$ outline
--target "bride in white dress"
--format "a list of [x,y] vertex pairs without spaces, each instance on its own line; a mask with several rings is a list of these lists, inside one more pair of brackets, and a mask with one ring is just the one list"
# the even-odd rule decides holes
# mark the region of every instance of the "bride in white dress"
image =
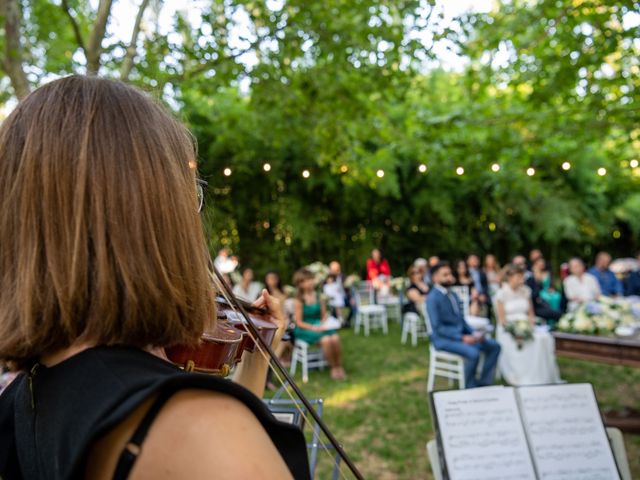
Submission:
[[[536,328],[533,306],[531,298],[531,291],[524,283],[524,271],[520,266],[510,265],[505,269],[506,281],[494,297],[498,323],[497,328],[496,339],[502,347],[498,363],[498,368],[504,379],[513,386],[558,383],[560,378],[555,356],[555,342],[551,334],[543,328]],[[506,323],[527,318],[531,323],[533,330],[533,338],[524,341],[520,348],[511,334],[504,330]]]

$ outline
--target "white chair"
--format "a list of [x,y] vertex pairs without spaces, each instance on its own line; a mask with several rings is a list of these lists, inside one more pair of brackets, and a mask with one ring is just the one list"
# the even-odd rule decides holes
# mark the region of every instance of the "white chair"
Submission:
[[[440,377],[447,378],[450,386],[455,381],[457,381],[459,389],[465,389],[464,362],[464,357],[453,353],[437,350],[430,342],[429,350],[430,354],[429,359],[429,367],[427,387],[427,392],[431,392],[434,386],[436,377]],[[426,323],[427,333],[430,337],[432,329],[428,316],[426,316]]]
[[292,354],[290,372],[292,376],[295,375],[298,362],[300,362],[302,366],[302,375],[303,383],[308,383],[308,373],[309,369],[317,368],[322,369],[328,364],[325,358],[321,348],[310,348],[310,345],[306,342],[302,340],[296,339],[294,345]]
[[[403,315],[401,339],[401,344],[406,344],[407,336],[411,334],[411,340],[413,347],[417,346],[418,339],[428,337],[429,333],[429,328],[427,325],[426,315],[420,315],[414,312],[408,312]],[[424,308],[420,310],[424,312]]]
[[388,334],[388,324],[387,311],[385,305],[379,305],[374,303],[374,291],[370,284],[366,284],[364,287],[360,287],[356,289],[355,295],[357,308],[356,318],[354,324],[354,330],[357,335],[363,325],[365,336],[369,336],[370,329],[381,328],[384,334]]
[[[620,430],[616,428],[606,428],[606,432],[621,476],[621,480],[632,480],[629,464],[625,449],[623,436]],[[442,467],[437,446],[436,440],[430,440],[426,445],[427,454],[433,474],[434,480],[443,480]]]
[[466,320],[470,314],[470,294],[469,287],[465,286],[452,286],[448,289],[459,298],[463,308],[463,315]]
[[399,323],[402,321],[402,300],[401,296],[395,296],[388,292],[378,292],[375,299],[375,304],[381,305],[385,307],[387,311],[387,317],[393,319]]

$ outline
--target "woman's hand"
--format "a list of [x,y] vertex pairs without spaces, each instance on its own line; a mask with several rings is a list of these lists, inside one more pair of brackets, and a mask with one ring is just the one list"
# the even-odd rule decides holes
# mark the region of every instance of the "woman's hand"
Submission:
[[277,298],[269,294],[267,290],[263,289],[259,298],[251,305],[255,307],[268,310],[274,321],[278,327],[278,333],[282,332],[283,333],[287,326],[287,322],[285,318],[283,303]]
[[[250,390],[261,399],[264,393],[266,373],[269,365],[269,358],[257,348],[253,353],[248,352],[244,352],[241,362],[237,365],[234,377],[234,381],[244,386]],[[271,346],[274,351],[276,349],[285,331],[287,324],[285,318],[283,306],[280,300],[269,294],[267,290],[263,289],[260,296],[252,305],[259,308],[267,309],[269,313],[278,327]]]

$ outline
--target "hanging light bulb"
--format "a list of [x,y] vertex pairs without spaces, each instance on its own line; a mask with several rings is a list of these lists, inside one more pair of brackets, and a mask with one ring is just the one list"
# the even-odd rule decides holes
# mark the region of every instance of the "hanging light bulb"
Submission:
[[418,171],[421,173],[426,173],[427,169],[427,165],[423,164],[420,164],[418,168]]
[[534,176],[536,172],[534,168],[533,167],[529,167],[526,171],[526,174],[529,176]]
[[265,172],[269,172],[271,169],[271,165],[268,163],[264,163],[263,168],[263,169]]
[[456,168],[456,174],[460,176],[464,174],[465,172],[464,168],[461,166],[460,166]]
[[302,171],[302,177],[304,178],[308,178],[310,177],[310,173],[308,169],[307,171],[306,169]]
[[629,164],[631,168],[637,168],[639,164],[638,160],[636,159],[632,159]]
[[232,170],[228,167],[223,170],[223,174],[226,176],[230,176],[232,174]]
[[561,168],[565,171],[567,171],[571,169],[571,163],[567,161],[566,161],[562,163]]
[[377,170],[376,174],[378,178],[383,178],[385,174],[385,173],[382,169],[378,169],[380,170]]
[[604,176],[608,173],[607,172],[606,168],[602,167],[600,167],[599,169],[598,167],[597,174],[600,176]]
[[497,163],[493,163],[491,166],[491,170],[495,173],[497,173],[500,169],[500,165]]

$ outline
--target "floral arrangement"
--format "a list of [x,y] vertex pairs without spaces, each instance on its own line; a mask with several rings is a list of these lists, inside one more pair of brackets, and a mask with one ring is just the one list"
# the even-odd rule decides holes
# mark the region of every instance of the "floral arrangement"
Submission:
[[524,342],[533,338],[533,328],[528,318],[518,318],[520,319],[515,319],[506,323],[504,330],[511,335],[512,335],[517,344],[518,349],[522,349]]
[[406,280],[404,277],[395,277],[390,280],[390,288],[392,293],[396,295],[397,295],[404,291],[407,285]]
[[321,262],[317,261],[311,264],[304,267],[312,273],[313,273],[316,285],[322,285],[326,279],[329,274],[329,267]]
[[345,278],[343,286],[348,289],[354,287],[359,284],[362,280],[360,276],[356,274],[350,274]]
[[566,332],[575,333],[609,335],[613,333],[618,326],[627,326],[640,325],[640,303],[637,298],[633,301],[628,299],[613,299],[606,297],[602,297],[597,301],[589,302],[581,305],[575,310],[564,315],[560,320],[558,324],[558,330]]

